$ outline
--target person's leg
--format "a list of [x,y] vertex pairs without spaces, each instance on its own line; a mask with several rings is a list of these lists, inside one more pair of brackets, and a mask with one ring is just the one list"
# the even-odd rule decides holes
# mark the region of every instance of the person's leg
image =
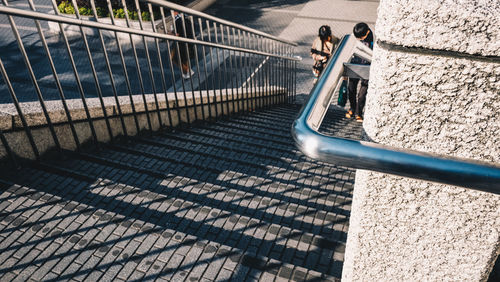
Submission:
[[358,99],[357,103],[356,112],[355,111],[356,116],[361,116],[359,117],[363,118],[363,113],[366,100],[366,97],[368,85],[368,80],[361,80],[361,84],[360,89],[358,93]]
[[348,117],[352,116],[356,109],[357,103],[356,99],[357,87],[359,80],[360,79],[353,78],[349,78],[348,81],[348,97],[350,105],[350,112],[348,112],[349,115],[350,116],[346,115]]

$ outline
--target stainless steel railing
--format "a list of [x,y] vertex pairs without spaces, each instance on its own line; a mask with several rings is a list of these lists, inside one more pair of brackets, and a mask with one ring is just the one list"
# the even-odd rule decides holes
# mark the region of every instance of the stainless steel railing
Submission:
[[334,89],[343,74],[343,64],[354,54],[361,56],[369,54],[361,49],[352,36],[345,35],[311,93],[308,101],[302,109],[292,128],[292,134],[299,149],[309,157],[331,163],[359,169],[364,169],[419,179],[454,185],[493,193],[500,194],[500,166],[487,163],[461,159],[395,148],[369,142],[358,141],[328,136],[316,132],[331,102]]
[[[169,127],[178,124],[190,124],[196,120],[213,119],[236,112],[269,106],[273,104],[291,102],[295,97],[295,71],[297,58],[293,57],[294,43],[168,2],[156,0],[134,1],[132,7],[124,1],[112,3],[108,0],[105,7],[96,7],[94,0],[90,0],[90,6],[80,11],[92,12],[90,17],[82,16],[75,0],[68,2],[75,14],[71,15],[60,13],[57,2],[52,0],[52,13],[38,11],[32,0],[27,0],[29,9],[24,6],[9,6],[8,0],[1,0],[0,11],[8,20],[12,34],[4,36],[7,32],[7,28],[2,29],[3,44],[0,56],[0,71],[2,75],[0,82],[0,106],[9,103],[13,105],[34,155],[37,160],[41,156],[40,146],[33,136],[32,130],[41,124],[33,125],[25,113],[25,103],[36,102],[55,148],[61,150],[64,146],[61,142],[63,138],[56,128],[62,123],[67,123],[77,150],[82,146],[81,126],[84,122],[91,133],[93,143],[98,145],[99,139],[95,123],[99,119],[104,121],[109,140],[113,141],[119,130],[123,136],[129,136],[131,131],[153,130],[158,123],[160,127]],[[47,105],[54,99],[61,103],[66,120],[53,122],[53,114]],[[176,36],[177,28],[173,21],[179,11],[184,31],[190,27],[185,24],[190,21],[191,38]],[[14,160],[16,153],[5,136],[10,130],[0,130],[0,139],[9,157]],[[78,130],[71,106],[76,99],[82,107],[85,117],[78,120]],[[193,76],[182,72],[181,65],[187,61],[188,69],[196,71]],[[101,113],[97,119],[95,115],[96,99]],[[173,34],[165,33],[170,23],[173,28]],[[124,20],[115,19],[118,8]],[[141,115],[146,118],[147,126],[141,125]],[[132,117],[134,130],[126,121]],[[180,55],[184,49],[187,60]],[[113,110],[108,110],[112,99]],[[131,15],[135,15],[136,21],[132,20]],[[140,103],[136,96],[142,97]]]

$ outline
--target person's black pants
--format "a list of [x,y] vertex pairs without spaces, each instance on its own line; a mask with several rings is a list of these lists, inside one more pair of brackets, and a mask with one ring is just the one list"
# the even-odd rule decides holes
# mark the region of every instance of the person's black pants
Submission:
[[365,104],[368,85],[368,80],[361,79],[361,85],[360,89],[358,94],[357,91],[358,83],[360,80],[359,78],[349,78],[348,87],[348,94],[350,106],[351,111],[356,115],[363,117],[363,112]]

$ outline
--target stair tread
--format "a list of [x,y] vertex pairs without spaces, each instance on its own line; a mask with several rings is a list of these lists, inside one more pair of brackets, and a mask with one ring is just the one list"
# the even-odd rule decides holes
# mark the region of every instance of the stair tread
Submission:
[[[341,275],[355,170],[314,161],[302,155],[295,147],[290,137],[290,126],[299,109],[296,105],[277,107],[172,132],[155,134],[150,137],[141,137],[132,142],[101,146],[102,150],[67,154],[64,159],[45,161],[0,177],[0,247],[5,251],[0,254],[0,264],[5,271],[0,274],[0,279],[7,278],[3,273],[15,273],[20,277],[71,279],[75,274],[88,279],[96,276],[127,279],[128,274],[144,273],[143,279],[153,279],[159,275],[169,279],[195,278],[220,279],[279,278],[301,280],[307,278],[322,280],[339,280]],[[350,129],[344,133],[361,134],[360,126],[345,119],[339,110],[327,113],[327,119],[322,127],[323,132],[334,132],[342,124]]]

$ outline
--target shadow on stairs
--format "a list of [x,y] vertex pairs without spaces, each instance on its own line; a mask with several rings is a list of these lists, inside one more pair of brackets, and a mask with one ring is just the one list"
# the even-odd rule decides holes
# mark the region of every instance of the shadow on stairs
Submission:
[[[0,177],[0,280],[22,279],[129,280],[235,280],[258,279],[267,281],[276,277],[295,280],[338,280],[341,276],[355,170],[314,161],[302,155],[295,147],[289,131],[299,109],[299,105],[285,105],[172,132],[161,132],[120,143],[105,145],[100,150],[74,153],[62,160],[45,161],[17,171],[3,171]],[[360,138],[362,127],[352,120],[344,119],[342,111],[330,110],[321,131]]]

